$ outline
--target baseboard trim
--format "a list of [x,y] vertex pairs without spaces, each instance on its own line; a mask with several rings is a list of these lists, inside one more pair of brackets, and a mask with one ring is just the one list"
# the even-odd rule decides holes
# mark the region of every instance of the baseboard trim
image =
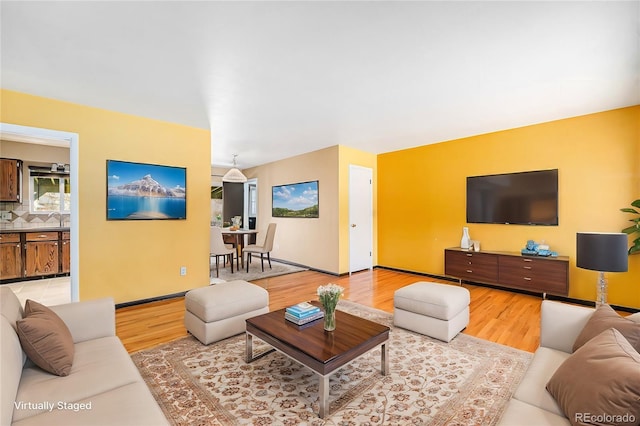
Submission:
[[[459,282],[473,285],[535,296],[549,300],[559,301],[581,305],[591,307],[595,307],[595,302],[561,296],[530,292],[522,290],[502,287],[488,284],[462,280],[449,276],[419,272],[402,269],[383,266],[373,266],[373,269],[382,269],[422,276],[454,282]],[[138,300],[116,304],[115,307],[117,309],[149,303],[184,297],[187,291],[177,293]],[[278,262],[305,268],[309,270],[338,277],[348,275],[348,273],[340,274],[334,273],[279,259],[272,259]],[[639,313],[640,309],[617,305],[610,305],[615,310],[631,313]]]
[[167,300],[182,297],[186,294],[187,291],[155,297],[120,303],[116,304],[115,307],[117,309],[149,303]]
[[[517,293],[530,295],[540,297],[549,300],[553,300],[581,305],[591,307],[595,307],[595,302],[563,296],[531,292],[523,290],[508,288],[484,283],[480,283],[466,280],[462,280],[449,276],[425,273],[382,266],[377,266],[376,268],[384,269],[416,275],[425,276],[433,278],[455,282],[459,282],[479,286]],[[614,310],[632,313],[640,312],[640,309],[617,305],[611,305]]]

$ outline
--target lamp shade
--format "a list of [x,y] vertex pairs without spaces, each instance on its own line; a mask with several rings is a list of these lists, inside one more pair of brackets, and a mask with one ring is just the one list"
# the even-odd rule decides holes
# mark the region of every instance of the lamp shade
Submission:
[[228,182],[241,183],[247,182],[247,179],[245,175],[238,169],[234,167],[229,170],[225,174],[222,178],[223,183],[224,182]]
[[628,239],[627,235],[623,233],[601,233],[590,232],[586,233],[577,233],[577,266],[581,268],[586,269],[604,272],[626,272],[628,268],[628,252],[627,254]]

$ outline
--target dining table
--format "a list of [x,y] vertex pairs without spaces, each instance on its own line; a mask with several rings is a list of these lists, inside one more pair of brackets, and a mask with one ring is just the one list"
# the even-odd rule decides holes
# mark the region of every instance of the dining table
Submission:
[[[244,267],[243,249],[245,245],[245,236],[250,235],[257,235],[258,231],[254,229],[242,228],[235,230],[231,230],[231,227],[222,228],[223,239],[226,236],[231,236],[237,251],[237,255],[241,262],[242,268]],[[224,242],[229,242],[226,237]]]

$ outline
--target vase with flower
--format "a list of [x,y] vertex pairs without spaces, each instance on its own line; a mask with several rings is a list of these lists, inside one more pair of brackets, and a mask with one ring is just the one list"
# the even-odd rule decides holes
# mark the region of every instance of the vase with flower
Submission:
[[344,288],[335,284],[331,283],[330,284],[318,287],[317,292],[320,301],[325,311],[324,320],[324,330],[331,331],[335,330],[335,310],[338,302],[344,290]]

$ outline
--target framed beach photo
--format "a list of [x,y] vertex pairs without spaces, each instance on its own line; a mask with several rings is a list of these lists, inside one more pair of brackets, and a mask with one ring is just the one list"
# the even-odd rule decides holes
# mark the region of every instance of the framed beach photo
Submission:
[[272,187],[272,217],[278,217],[303,218],[319,218],[318,180],[299,183],[275,186]]
[[107,180],[107,220],[186,220],[186,169],[187,168],[112,160],[107,160],[106,168]]

